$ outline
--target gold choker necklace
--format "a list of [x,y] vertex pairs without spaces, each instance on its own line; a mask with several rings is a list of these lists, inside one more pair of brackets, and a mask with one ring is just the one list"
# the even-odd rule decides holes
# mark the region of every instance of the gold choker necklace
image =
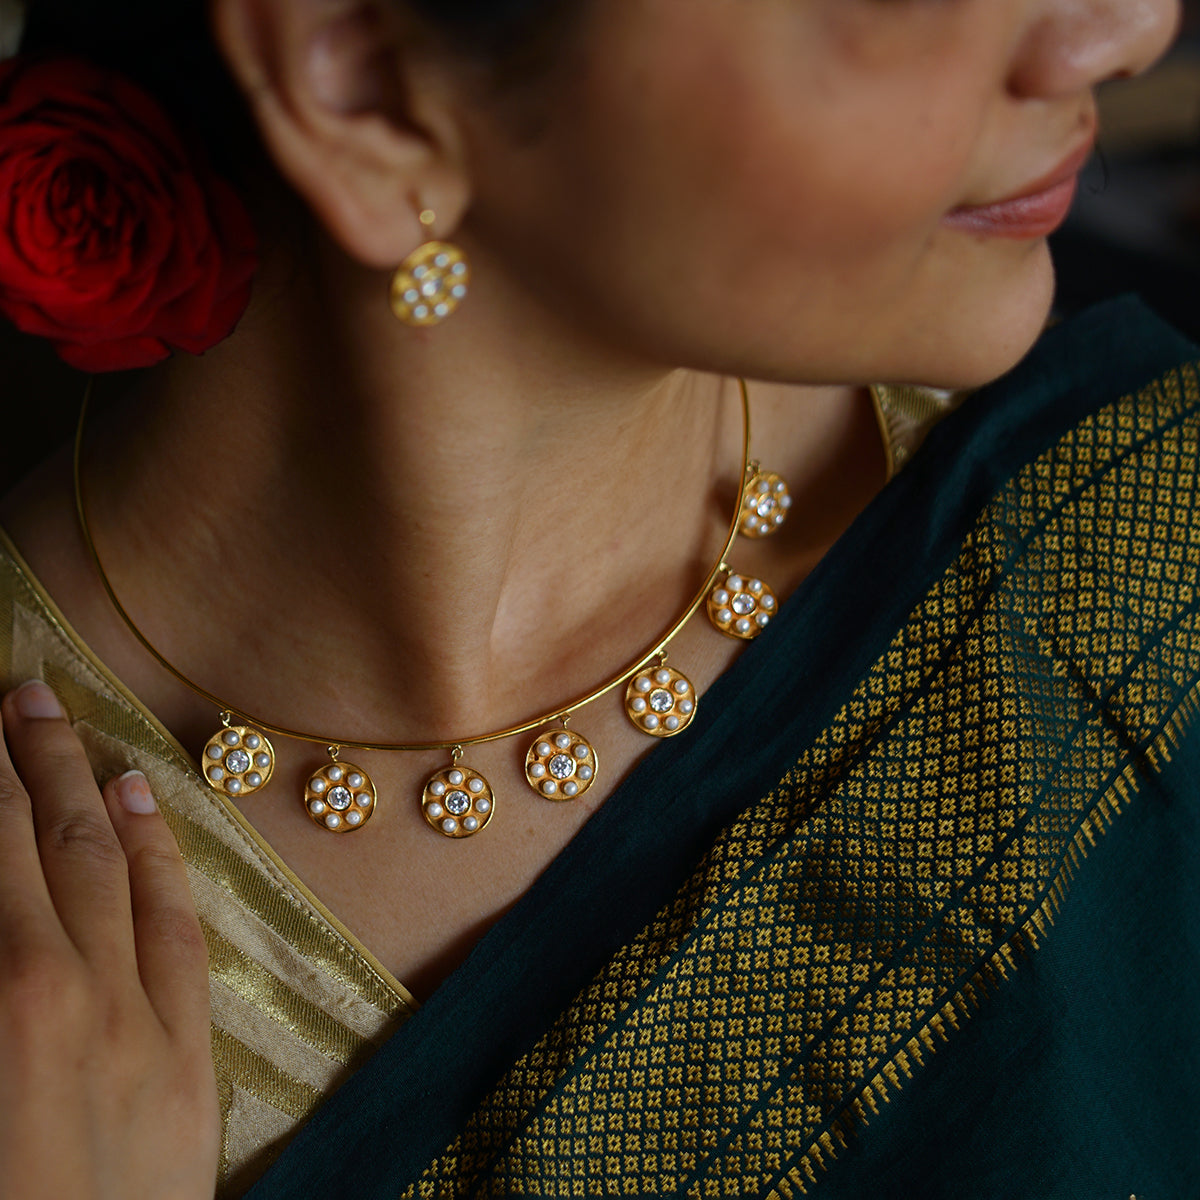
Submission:
[[586,694],[519,724],[472,737],[424,742],[392,743],[319,735],[269,722],[225,701],[187,677],[149,641],[120,602],[104,568],[87,519],[82,478],[82,447],[92,385],[89,380],[78,420],[73,459],[75,501],[81,532],[106,594],[124,624],[162,668],[219,711],[221,726],[203,750],[199,769],[208,785],[228,798],[242,799],[265,788],[275,768],[275,753],[267,734],[324,746],[329,760],[311,774],[303,793],[304,810],[316,826],[328,832],[345,833],[362,828],[375,813],[380,799],[367,771],[341,759],[342,750],[393,752],[449,751],[451,761],[427,780],[421,796],[422,812],[429,826],[448,838],[468,838],[483,829],[493,817],[497,799],[486,777],[462,764],[464,749],[539,730],[525,756],[525,775],[531,789],[550,801],[570,801],[584,794],[597,779],[598,761],[594,746],[568,724],[578,711],[625,684],[625,714],[640,732],[659,739],[681,733],[696,716],[698,698],[692,681],[668,663],[668,646],[702,604],[716,630],[734,639],[751,640],[764,630],[777,611],[776,597],[763,581],[735,573],[725,560],[738,534],[757,539],[777,530],[792,503],[785,482],[750,459],[750,409],[746,383],[739,379],[743,421],[741,489],[721,552],[691,601],[664,633],[632,663]]

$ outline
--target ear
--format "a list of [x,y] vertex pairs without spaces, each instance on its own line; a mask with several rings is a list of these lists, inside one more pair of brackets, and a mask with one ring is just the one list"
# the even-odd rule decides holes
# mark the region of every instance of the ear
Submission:
[[462,143],[456,118],[454,73],[447,57],[437,55],[387,0],[212,0],[215,39],[253,109],[266,147],[280,170],[347,253],[368,266],[390,270],[431,234],[419,223],[419,212],[431,208],[438,217],[432,235],[444,237],[460,222],[469,198]]

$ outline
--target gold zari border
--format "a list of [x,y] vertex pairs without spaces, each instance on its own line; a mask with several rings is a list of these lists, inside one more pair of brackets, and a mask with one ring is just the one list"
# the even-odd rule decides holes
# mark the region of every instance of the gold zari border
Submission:
[[[206,787],[181,747],[86,648],[33,577],[8,538],[0,530],[0,679],[44,678],[61,698],[100,776],[137,766],[149,775],[161,808],[187,863],[210,954],[211,978],[229,990],[226,1004],[243,1005],[237,1036],[213,1024],[213,1053],[222,1101],[225,1147],[238,1146],[238,1160],[222,1159],[222,1179],[238,1195],[296,1128],[393,1027],[417,1007],[410,997],[295,878],[237,813]],[[262,1105],[250,1119],[237,1115],[249,1109],[233,1103],[238,1091]]]
[[719,838],[691,880],[643,932],[619,952],[530,1052],[514,1064],[455,1140],[404,1195],[764,1195],[788,1198],[811,1187],[847,1143],[1045,937],[1083,860],[1138,790],[1139,774],[1159,770],[1200,710],[1200,489],[1200,380],[1189,366],[1086,418],[1014,477],[982,512],[955,561],[937,580],[835,718],[768,795],[755,803]]

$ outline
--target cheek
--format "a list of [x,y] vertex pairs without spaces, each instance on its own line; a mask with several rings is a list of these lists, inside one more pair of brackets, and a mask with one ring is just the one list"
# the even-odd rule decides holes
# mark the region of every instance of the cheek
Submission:
[[922,378],[921,365],[896,347],[920,347],[919,329],[931,329],[930,348],[947,355],[942,337],[980,333],[955,313],[974,309],[981,286],[1007,285],[1017,307],[1039,308],[1045,288],[1042,264],[949,237],[939,224],[948,211],[964,200],[995,110],[997,64],[956,46],[938,45],[933,63],[910,49],[864,57],[860,43],[839,55],[803,55],[794,44],[766,54],[764,38],[752,38],[742,56],[715,39],[677,37],[683,53],[644,37],[620,73],[582,74],[543,141],[516,165],[508,159],[503,188],[481,200],[490,235],[520,257],[524,281],[562,312],[569,306],[594,330],[602,327],[639,352],[676,365],[797,379]]
[[[808,302],[824,305],[851,296],[855,311],[861,311],[864,288],[893,300],[940,250],[939,226],[944,214],[961,201],[981,118],[970,106],[931,104],[927,93],[906,103],[880,104],[868,93],[836,106],[809,97],[745,94],[730,86],[719,89],[720,105],[708,103],[701,119],[666,108],[662,126],[642,127],[623,139],[614,159],[631,165],[611,171],[621,186],[607,196],[605,221],[617,244],[647,243],[641,261],[665,284],[672,282],[697,303],[717,302],[736,292],[756,299],[745,306],[749,318],[759,306],[808,317]],[[632,200],[633,226],[627,226],[621,210]],[[604,181],[594,181],[593,196],[606,194]]]
[[730,167],[713,174],[708,188],[698,192],[713,222],[721,222],[723,208],[748,230],[781,247],[811,251],[817,260],[915,254],[928,242],[946,212],[960,202],[984,118],[983,105],[969,90],[950,88],[931,95],[928,85],[899,81],[894,85],[816,80],[799,95],[782,87],[740,97],[731,89],[724,93],[728,103],[709,126],[709,144],[682,148],[690,154],[676,162],[680,177],[702,178],[708,164]]

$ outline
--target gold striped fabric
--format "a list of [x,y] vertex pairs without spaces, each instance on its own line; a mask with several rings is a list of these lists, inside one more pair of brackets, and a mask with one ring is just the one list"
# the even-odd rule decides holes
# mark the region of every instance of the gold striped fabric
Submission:
[[29,678],[45,678],[64,704],[101,780],[135,767],[146,773],[187,862],[190,882],[209,947],[213,1050],[224,1120],[220,1197],[237,1197],[261,1174],[315,1107],[416,1007],[411,998],[338,924],[224,802],[206,786],[182,749],[81,644],[25,567],[9,540],[0,535],[0,682],[5,688]]
[[948,391],[929,387],[872,385],[870,393],[886,456],[887,478],[891,479],[910,461],[929,433],[942,419],[965,401],[969,393],[962,391]]

